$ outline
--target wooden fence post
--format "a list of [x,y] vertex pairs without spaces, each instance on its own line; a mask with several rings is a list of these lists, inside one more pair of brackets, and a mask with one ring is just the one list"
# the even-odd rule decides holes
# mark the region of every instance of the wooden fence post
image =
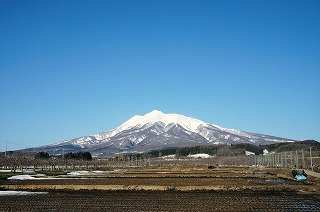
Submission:
[[304,169],[305,167],[305,159],[304,150],[302,148],[302,165]]

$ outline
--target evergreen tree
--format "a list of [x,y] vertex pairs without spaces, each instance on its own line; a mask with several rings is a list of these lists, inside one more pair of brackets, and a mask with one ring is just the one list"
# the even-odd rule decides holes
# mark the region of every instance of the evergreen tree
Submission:
[[43,152],[39,152],[35,155],[35,159],[49,159],[50,157],[49,153],[42,151]]

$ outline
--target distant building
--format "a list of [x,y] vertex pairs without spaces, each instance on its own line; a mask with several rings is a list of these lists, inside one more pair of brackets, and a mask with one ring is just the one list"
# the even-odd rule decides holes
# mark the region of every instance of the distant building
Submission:
[[199,154],[195,154],[193,155],[189,154],[188,157],[191,158],[209,158],[213,157],[208,154],[202,153]]
[[254,152],[246,151],[245,150],[245,153],[247,156],[254,155],[256,154]]

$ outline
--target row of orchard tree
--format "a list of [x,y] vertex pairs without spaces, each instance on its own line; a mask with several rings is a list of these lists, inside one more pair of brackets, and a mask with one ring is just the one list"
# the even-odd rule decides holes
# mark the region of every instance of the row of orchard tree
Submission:
[[320,170],[320,151],[316,149],[317,150],[312,150],[312,148],[309,148],[309,150],[302,149],[293,151],[275,152],[263,155],[256,155],[255,158],[255,165],[258,166],[263,166],[271,168],[289,168],[294,169],[298,168],[305,169],[309,169],[313,170],[318,171]]
[[[260,166],[272,168],[309,168],[317,171],[320,166],[320,143],[315,141],[309,141],[286,143],[282,143],[262,146],[258,146],[250,144],[218,145],[173,148],[169,149],[156,150],[151,152],[136,154],[119,154],[113,158],[103,159],[97,159],[93,160],[91,154],[88,152],[67,153],[63,155],[50,155],[46,152],[38,152],[37,154],[18,152],[11,152],[7,154],[0,155],[0,169],[8,169],[14,172],[18,170],[23,172],[25,169],[44,170],[61,170],[84,169],[90,169],[94,170],[112,167],[145,166],[180,165],[201,165],[212,164],[224,166]],[[199,158],[193,159],[188,157],[189,154],[206,153],[212,156],[208,159],[203,159]],[[245,151],[252,151],[255,155],[246,156]],[[263,150],[268,150],[268,154],[263,155]],[[162,156],[170,156],[169,158]]]
[[0,157],[0,168],[3,169],[10,170],[13,172],[23,172],[29,169],[38,170],[49,170],[53,171],[58,170],[73,169],[81,167],[86,167],[93,166],[92,157],[90,153],[86,152],[68,153],[62,156],[56,156],[50,155],[46,152],[39,152],[35,154],[30,153],[14,152],[10,153],[12,154],[2,155]]

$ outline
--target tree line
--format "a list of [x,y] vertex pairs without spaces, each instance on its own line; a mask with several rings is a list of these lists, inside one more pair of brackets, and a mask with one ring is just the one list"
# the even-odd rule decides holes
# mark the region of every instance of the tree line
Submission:
[[267,149],[270,153],[271,151],[280,152],[300,150],[303,149],[307,151],[309,147],[313,147],[316,149],[320,149],[320,143],[314,140],[307,140],[303,141],[297,142],[292,142],[278,143],[266,145],[256,145],[248,143],[235,144],[227,145],[205,145],[190,147],[180,147],[163,149],[159,150],[154,150],[147,153],[152,157],[152,158],[175,154],[177,156],[186,156],[194,154],[203,153],[211,155],[224,156],[231,156],[244,155],[245,151],[249,151],[259,155],[263,154],[263,150]]
[[[63,157],[64,159],[68,159],[85,160],[92,160],[92,156],[90,152],[74,152],[76,153],[71,152],[70,153],[66,153],[66,154],[62,156],[57,156],[59,157]],[[52,157],[49,153],[43,151],[35,154],[35,159],[48,159]]]

